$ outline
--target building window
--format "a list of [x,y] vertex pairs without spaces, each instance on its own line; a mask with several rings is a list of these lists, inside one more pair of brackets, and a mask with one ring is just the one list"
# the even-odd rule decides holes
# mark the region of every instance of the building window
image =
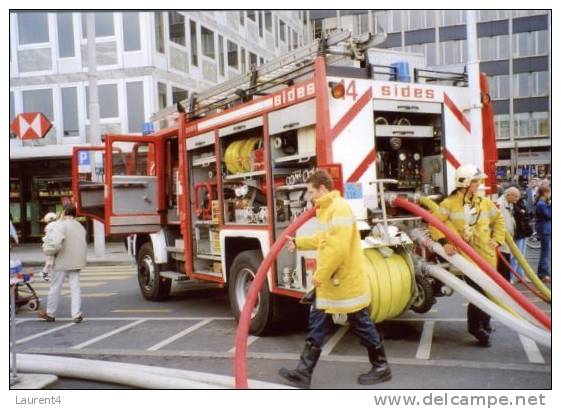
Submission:
[[256,19],[255,11],[251,10],[247,11],[247,17],[248,19],[254,21],[255,23]]
[[263,57],[260,57],[259,60],[260,61],[259,64],[260,66],[264,65],[265,62]]
[[257,65],[258,59],[257,55],[251,52],[249,52],[250,68],[256,67]]
[[549,71],[538,71],[540,72],[526,73],[519,73],[514,75],[515,91],[514,97],[530,97],[547,96],[549,93]]
[[293,29],[292,34],[292,45],[293,49],[294,49],[298,48],[298,35],[295,29],[294,31]]
[[520,113],[514,114],[514,138],[521,138],[544,137],[549,136],[549,112],[533,112],[531,113]]
[[170,41],[180,45],[184,46],[186,45],[185,22],[185,17],[178,12],[174,11],[168,13],[169,27],[169,35]]
[[447,26],[464,24],[466,21],[466,10],[451,9],[447,10],[442,10],[441,21],[443,26]]
[[275,47],[278,48],[279,44],[279,29],[278,18],[276,15],[274,18],[274,27]]
[[258,24],[259,36],[262,37],[263,37],[263,15],[261,11],[259,11],[258,14]]
[[172,104],[176,104],[177,102],[181,102],[188,99],[188,91],[184,89],[176,87],[172,87]]
[[[109,12],[94,12],[95,24],[95,37],[101,37],[114,36],[114,20],[113,13]],[[82,37],[87,38],[87,13],[81,13],[82,29]]]
[[514,38],[513,45],[514,43],[513,57],[525,57],[539,55],[547,55],[549,51],[549,35],[547,30],[543,30],[541,31],[526,32],[514,34]]
[[245,25],[245,19],[244,14],[245,16],[245,11],[239,11],[239,13],[240,25],[243,26]]
[[[100,117],[101,119],[114,118],[119,118],[119,108],[117,84],[105,84],[103,85],[98,85],[98,93],[99,103]],[[87,106],[86,108],[87,118],[89,118],[89,87],[86,87],[86,96]]]
[[495,115],[494,118],[496,137],[498,139],[504,140],[505,139],[510,139],[510,115],[506,114],[499,115]]
[[164,38],[164,17],[162,12],[155,12],[154,17],[155,15],[155,29],[156,47],[156,51],[160,53],[165,53]]
[[391,28],[391,32],[397,32],[402,31],[402,10],[392,10],[391,13],[391,20],[392,24]]
[[39,43],[49,43],[49,36],[48,13],[23,12],[17,13],[19,42],[19,45]]
[[280,20],[280,28],[279,26],[280,34],[280,39],[282,42],[286,42],[286,23],[282,20]]
[[272,32],[272,24],[273,26],[272,17],[272,12],[270,11],[265,11],[265,28],[268,32]]
[[223,76],[225,75],[225,68],[224,47],[224,40],[222,35],[218,35],[218,43],[219,63],[219,73],[222,77]]
[[201,32],[202,52],[204,56],[214,59],[215,57],[214,32],[210,30],[203,26],[201,26]]
[[454,41],[448,41],[440,43],[440,52],[441,64],[445,65],[454,64],[458,64],[466,61],[467,57],[467,53],[466,40],[458,40]]
[[489,21],[496,20],[497,18],[497,10],[478,10],[478,21]]
[[139,12],[124,12],[123,15],[123,31],[124,51],[137,51],[141,49],[140,38],[140,29]]
[[128,131],[132,133],[141,133],[143,129],[143,124],[145,120],[144,111],[143,81],[136,81],[134,82],[127,82],[126,85],[127,110],[128,118]]
[[75,56],[74,37],[73,22],[72,13],[57,13],[57,23],[58,45],[59,58],[66,58]]
[[[15,105],[14,92],[10,92],[9,111],[9,125],[11,125],[11,124],[15,117]],[[12,132],[10,126],[9,134],[10,139],[17,137]]]
[[63,137],[74,137],[79,136],[78,104],[77,93],[77,87],[69,87],[67,88],[61,88],[62,109],[63,125]]
[[509,58],[510,52],[509,53],[510,43],[509,38],[506,34],[502,36],[488,37],[479,38],[479,59],[482,61],[496,60],[501,59],[505,59]]
[[430,43],[426,44],[426,53],[425,51],[427,65],[432,66],[438,65],[437,64],[436,47],[436,43]]
[[23,107],[23,112],[42,112],[50,121],[54,121],[53,98],[53,94],[52,89],[38,89],[36,90],[32,90],[22,91]]
[[408,18],[408,23],[405,29],[412,30],[416,30],[426,28],[425,10],[409,10],[406,11]]
[[227,58],[228,62],[228,66],[232,68],[237,69],[239,68],[239,65],[238,60],[239,62],[238,53],[238,45],[228,40],[227,43],[227,52],[228,56]]
[[244,48],[242,46],[241,48],[241,57],[240,55],[241,61],[241,72],[244,73],[246,72],[246,52]]
[[158,109],[160,110],[164,109],[167,105],[167,88],[166,84],[158,82]]
[[196,22],[192,21],[190,21],[190,30],[191,52],[191,61],[193,66],[198,66],[198,46],[197,33]]

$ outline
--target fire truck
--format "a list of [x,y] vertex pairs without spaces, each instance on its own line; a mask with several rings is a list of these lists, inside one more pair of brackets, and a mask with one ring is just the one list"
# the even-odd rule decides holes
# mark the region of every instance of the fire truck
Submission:
[[[306,197],[306,181],[317,168],[326,169],[354,211],[366,251],[372,250],[370,260],[384,275],[375,286],[391,286],[391,291],[376,289],[389,306],[376,314],[378,320],[409,310],[428,312],[436,296],[448,293],[443,284],[416,271],[410,256],[416,246],[395,226],[416,218],[397,209],[387,208],[383,198],[390,192],[407,197],[421,194],[436,198],[452,192],[454,170],[461,164],[475,164],[489,174],[488,187],[492,189],[496,154],[491,107],[484,75],[468,79],[467,71],[445,72],[427,69],[422,55],[397,52],[374,47],[383,39],[369,34],[357,38],[342,30],[274,60],[155,114],[152,118],[158,130],[148,136],[105,134],[103,147],[75,147],[73,153],[74,195],[79,213],[104,223],[107,235],[125,237],[138,265],[138,281],[141,293],[147,300],[165,300],[174,281],[199,280],[227,286],[233,316],[239,317],[249,287],[264,256],[291,221],[312,205]],[[282,252],[271,268],[252,315],[251,333],[266,333],[310,287],[315,264],[315,251]],[[317,231],[317,222],[311,220],[298,230],[298,236]],[[87,162],[95,163],[94,167],[80,165]]]

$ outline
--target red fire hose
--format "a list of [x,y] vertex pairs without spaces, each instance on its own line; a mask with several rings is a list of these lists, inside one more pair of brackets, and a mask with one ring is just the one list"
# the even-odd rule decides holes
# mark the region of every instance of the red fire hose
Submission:
[[536,296],[541,299],[546,303],[550,303],[545,297],[536,290],[529,285],[506,259],[500,251],[496,251],[498,256],[507,267],[510,271],[518,280],[525,287]]
[[301,227],[304,223],[316,216],[316,209],[314,208],[306,211],[294,220],[280,235],[262,262],[248,291],[243,309],[241,313],[236,333],[236,349],[234,363],[234,371],[236,386],[237,389],[248,389],[247,376],[247,340],[250,326],[251,314],[255,305],[258,294],[265,281],[267,272],[287,241],[286,236],[294,236],[297,229]]
[[551,330],[551,319],[538,308],[534,305],[506,280],[484,259],[456,233],[449,228],[434,215],[418,206],[404,199],[398,197],[393,200],[392,205],[400,207],[423,218],[428,223],[434,226],[438,229],[458,248],[470,258],[492,279],[523,308],[546,328]]

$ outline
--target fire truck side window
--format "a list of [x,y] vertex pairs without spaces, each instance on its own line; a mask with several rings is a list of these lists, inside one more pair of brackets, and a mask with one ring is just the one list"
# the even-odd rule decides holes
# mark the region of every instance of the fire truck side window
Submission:
[[127,142],[115,141],[112,146],[112,161],[113,175],[144,176],[156,176],[155,165],[154,145],[152,143],[134,142]]

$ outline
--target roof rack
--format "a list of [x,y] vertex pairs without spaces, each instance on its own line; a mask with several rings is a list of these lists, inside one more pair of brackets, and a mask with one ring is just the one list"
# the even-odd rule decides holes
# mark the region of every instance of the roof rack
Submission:
[[318,39],[313,42],[281,56],[259,67],[252,66],[250,72],[233,78],[208,89],[198,94],[193,94],[190,99],[181,100],[177,105],[170,106],[152,115],[150,120],[155,121],[166,119],[177,112],[187,112],[191,118],[201,116],[216,109],[221,108],[240,100],[247,100],[251,96],[292,80],[312,71],[315,57],[322,54],[326,54],[330,63],[336,59],[340,59],[344,53],[335,52],[329,55],[329,48],[350,38],[352,32],[345,30],[336,32],[324,38]]

